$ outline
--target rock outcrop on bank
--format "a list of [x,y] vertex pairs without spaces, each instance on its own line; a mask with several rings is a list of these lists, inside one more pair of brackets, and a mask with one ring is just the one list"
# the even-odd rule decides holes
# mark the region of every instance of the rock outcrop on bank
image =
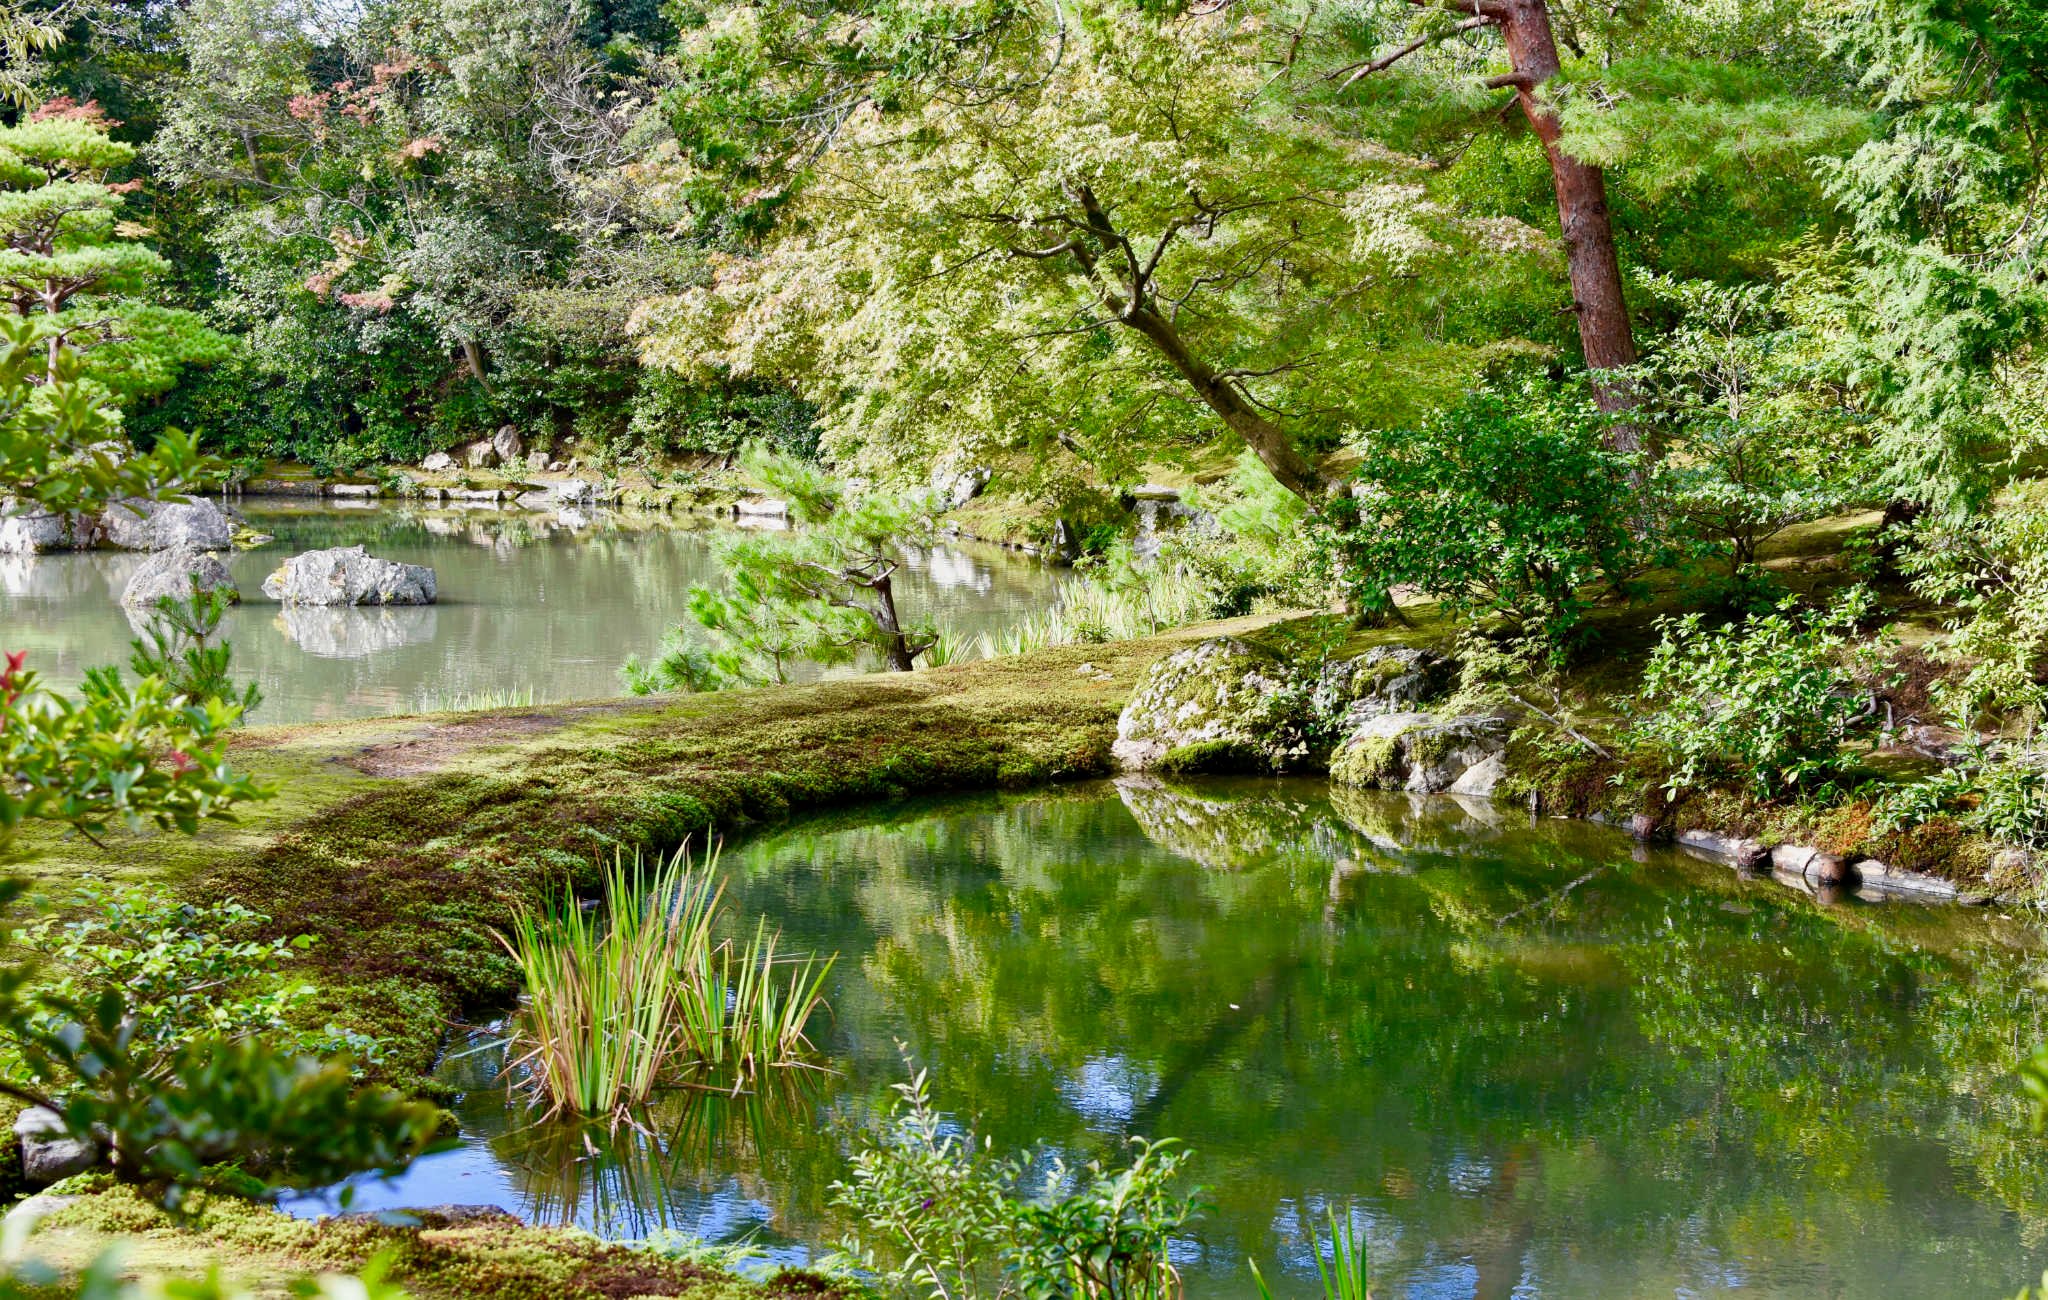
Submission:
[[1219,637],[1172,654],[1152,668],[1121,715],[1112,754],[1126,770],[1309,772],[1319,766],[1318,745],[1313,734],[1314,709],[1291,664],[1275,651],[1237,637]]
[[1224,637],[1206,641],[1161,660],[1141,683],[1121,716],[1113,753],[1125,770],[1262,773],[1331,772],[1350,784],[1440,793],[1504,748],[1510,724],[1505,718],[1439,717],[1422,708],[1447,696],[1457,680],[1456,662],[1434,650],[1408,646],[1376,647],[1358,655],[1305,666],[1272,649],[1244,639]]
[[371,605],[425,605],[435,603],[438,595],[434,570],[428,567],[403,563],[369,555],[365,547],[358,545],[306,552],[290,558],[263,583],[263,593],[285,605],[348,606]]
[[1460,665],[1437,651],[1415,646],[1379,646],[1355,656],[1306,664],[1250,639],[1220,636],[1176,652],[1155,663],[1133,692],[1119,719],[1113,755],[1125,771],[1179,773],[1327,773],[1335,786],[1485,800],[1511,793],[1516,801],[1618,825],[1639,839],[1675,839],[1682,846],[1748,872],[1771,873],[1813,889],[1861,888],[1962,901],[1988,901],[1995,894],[1849,852],[1830,852],[1814,845],[1731,836],[1687,825],[1666,803],[1662,815],[1615,813],[1608,807],[1549,808],[1530,781],[1542,767],[1515,770],[1535,760],[1512,745],[1521,718],[1511,713],[1462,709],[1454,695]]
[[203,551],[230,549],[234,540],[235,520],[215,502],[199,496],[167,500],[128,499],[115,503],[101,514],[55,513],[37,508],[15,510],[13,502],[0,502],[0,554],[26,554],[105,547],[152,552],[181,546]]

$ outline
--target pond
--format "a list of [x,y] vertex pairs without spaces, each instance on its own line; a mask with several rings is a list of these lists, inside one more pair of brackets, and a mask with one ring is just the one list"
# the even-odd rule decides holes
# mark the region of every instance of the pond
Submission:
[[806,1091],[733,1104],[680,1096],[654,1109],[648,1137],[538,1124],[499,1086],[487,1031],[449,1058],[465,1145],[359,1194],[358,1208],[484,1203],[626,1239],[669,1230],[805,1261],[841,1235],[827,1188],[842,1171],[849,1130],[876,1117],[906,1074],[898,1043],[932,1073],[938,1103],[1006,1148],[1043,1140],[1071,1160],[1116,1155],[1126,1135],[1181,1138],[1212,1208],[1175,1252],[1194,1298],[1250,1295],[1248,1257],[1287,1295],[1316,1292],[1309,1234],[1334,1209],[1371,1240],[1377,1297],[2005,1296],[2048,1261],[2048,1146],[2028,1133],[2012,1070],[2039,1037],[2032,933],[2016,919],[1963,908],[1821,900],[1581,823],[1530,820],[1483,803],[1348,793],[1313,782],[1125,780],[1042,793],[925,803],[803,822],[727,848],[723,861],[737,905],[778,922],[792,947],[839,954],[821,1039],[837,1071]]
[[[717,578],[711,543],[720,525],[705,517],[484,509],[458,510],[386,503],[339,507],[330,502],[248,498],[238,506],[247,523],[277,540],[227,559],[246,601],[227,620],[240,680],[257,680],[265,700],[251,721],[260,725],[431,710],[478,702],[544,703],[620,695],[619,668],[632,653],[651,658],[666,631],[685,619],[688,587]],[[7,650],[24,650],[51,686],[69,687],[96,664],[125,663],[134,630],[117,597],[143,555],[105,551],[0,557],[0,636]],[[929,613],[968,635],[1007,627],[1053,602],[1059,571],[997,548],[951,544],[906,555],[898,596],[911,615]],[[434,567],[441,595],[438,605],[413,608],[283,608],[261,595],[261,581],[291,553],[359,542],[382,557]]]

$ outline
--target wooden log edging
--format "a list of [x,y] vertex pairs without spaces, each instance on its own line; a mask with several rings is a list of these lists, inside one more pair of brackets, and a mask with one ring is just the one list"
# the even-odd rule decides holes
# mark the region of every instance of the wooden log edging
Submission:
[[1759,840],[1698,830],[1678,831],[1675,839],[1678,846],[1696,856],[1755,874],[1769,874],[1810,888],[1848,888],[1877,895],[1982,905],[1999,900],[1997,895],[1987,890],[1966,890],[1951,880],[1892,866],[1873,858],[1850,860],[1812,846],[1788,844],[1766,846]]

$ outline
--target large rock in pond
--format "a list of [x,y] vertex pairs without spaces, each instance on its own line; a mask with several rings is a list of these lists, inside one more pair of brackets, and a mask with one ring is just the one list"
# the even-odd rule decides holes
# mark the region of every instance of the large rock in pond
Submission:
[[1154,665],[1121,714],[1113,754],[1127,770],[1286,772],[1315,768],[1321,756],[1312,741],[1315,718],[1311,696],[1293,666],[1274,652],[1233,637],[1221,637],[1181,650]]
[[112,505],[100,521],[100,534],[106,544],[122,549],[157,551],[181,546],[203,551],[228,549],[233,545],[234,521],[220,506],[204,498],[186,498],[162,501],[130,499]]
[[1475,714],[1444,716],[1421,712],[1398,712],[1379,714],[1362,722],[1335,751],[1329,768],[1333,783],[1367,788],[1398,789],[1427,794],[1450,793],[1488,797],[1504,772],[1504,756],[1511,725],[1505,717]]
[[286,605],[431,605],[437,598],[436,579],[433,569],[370,556],[362,545],[307,552],[290,558],[263,583],[264,594]]
[[121,592],[120,603],[130,607],[152,607],[164,596],[183,601],[196,587],[201,591],[223,590],[230,601],[239,601],[240,594],[226,566],[217,555],[188,546],[177,546],[152,554],[131,576]]

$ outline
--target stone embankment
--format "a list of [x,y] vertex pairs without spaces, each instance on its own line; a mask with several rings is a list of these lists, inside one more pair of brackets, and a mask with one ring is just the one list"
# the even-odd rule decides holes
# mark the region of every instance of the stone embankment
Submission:
[[[1432,649],[1384,645],[1352,657],[1305,666],[1262,644],[1236,637],[1217,637],[1175,652],[1156,663],[1140,681],[1120,717],[1112,754],[1124,770],[1176,773],[1327,773],[1334,783],[1357,788],[1487,798],[1514,791],[1541,811],[1527,781],[1513,782],[1517,751],[1510,741],[1523,720],[1514,709],[1476,712],[1456,707],[1457,662]],[[1672,838],[1682,848],[1753,874],[1770,874],[1812,890],[1846,888],[1968,903],[1993,901],[1996,892],[1885,863],[1871,856],[1836,854],[1808,844],[1779,843],[1672,824],[1669,818],[1615,817],[1595,812],[1590,819],[1616,825],[1641,839]],[[2025,864],[2009,849],[1996,856],[1988,879],[2014,879]]]

